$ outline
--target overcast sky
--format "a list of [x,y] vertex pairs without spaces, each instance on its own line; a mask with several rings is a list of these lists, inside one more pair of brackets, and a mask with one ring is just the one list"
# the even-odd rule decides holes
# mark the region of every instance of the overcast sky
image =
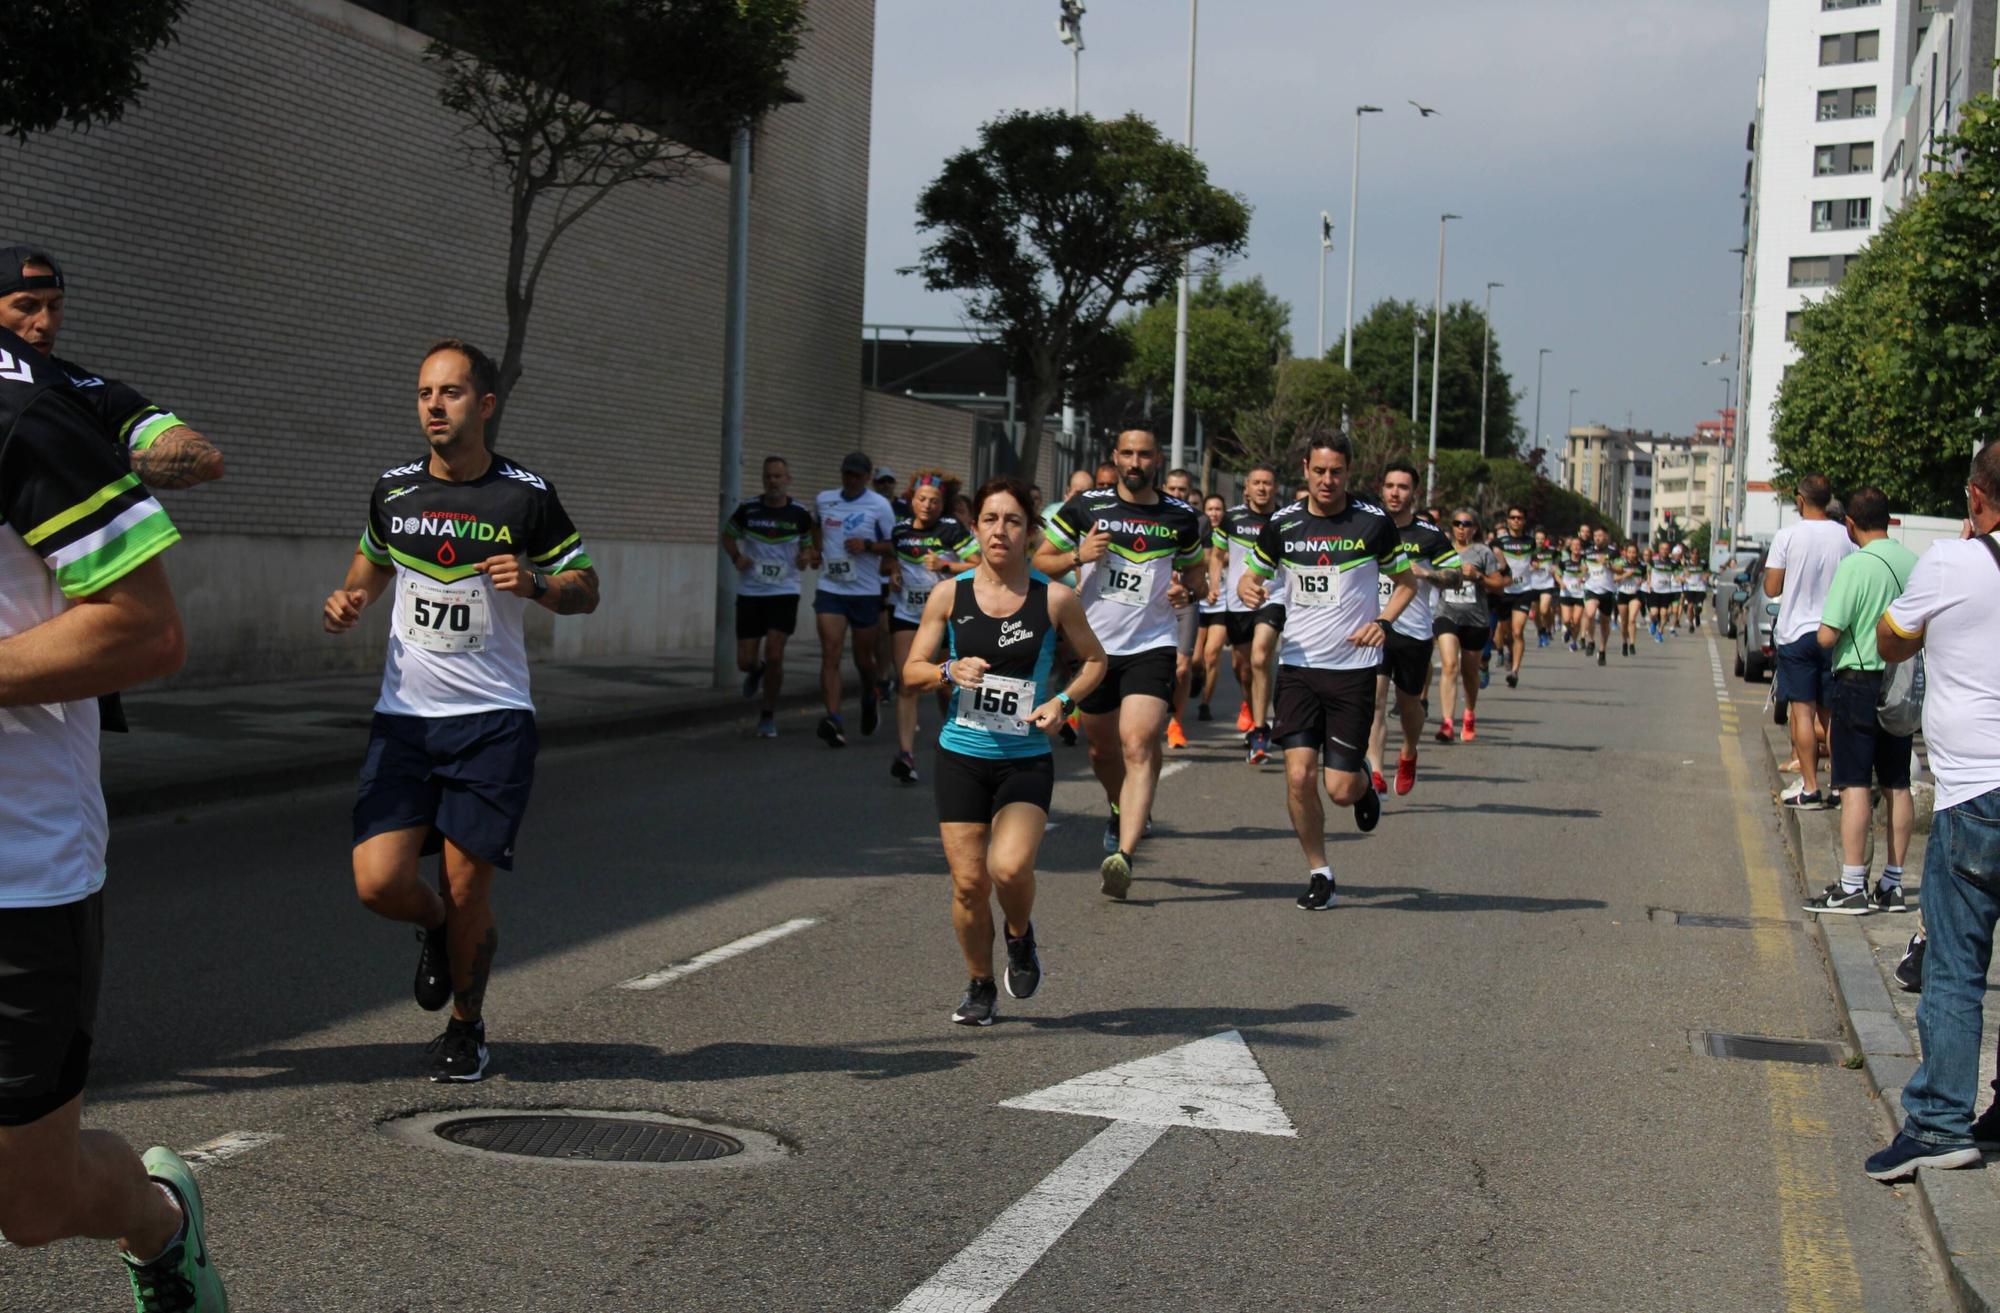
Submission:
[[[1536,347],[1551,347],[1543,387],[1543,433],[1561,433],[1570,388],[1579,388],[1575,418],[1685,433],[1722,404],[1724,370],[1699,363],[1735,349],[1741,186],[1761,53],[1764,5],[1748,0],[1685,0],[1671,7],[1585,0],[1431,0],[1386,4],[1346,0],[1209,0],[1202,5],[1195,143],[1215,182],[1243,194],[1255,211],[1247,256],[1230,276],[1260,275],[1292,305],[1295,350],[1310,355],[1315,339],[1319,210],[1332,212],[1337,230],[1327,273],[1327,342],[1340,336],[1354,105],[1385,106],[1364,123],[1356,315],[1382,296],[1432,298],[1438,215],[1451,210],[1446,299],[1476,298],[1495,280],[1494,320],[1528,425],[1533,421]],[[948,154],[974,142],[979,124],[1011,108],[1067,106],[1071,59],[1056,37],[1057,0],[878,0],[866,317],[870,322],[959,323],[959,303],[895,272],[915,259],[914,199]],[[1082,75],[1083,110],[1103,117],[1136,110],[1177,138],[1184,128],[1187,0],[1088,0]],[[1441,111],[1422,120],[1409,98]]]

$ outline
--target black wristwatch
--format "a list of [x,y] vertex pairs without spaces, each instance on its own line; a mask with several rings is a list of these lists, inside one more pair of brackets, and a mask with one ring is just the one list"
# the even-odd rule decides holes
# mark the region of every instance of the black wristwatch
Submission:
[[549,586],[548,577],[535,569],[530,571],[533,588],[531,599],[538,600],[547,593]]

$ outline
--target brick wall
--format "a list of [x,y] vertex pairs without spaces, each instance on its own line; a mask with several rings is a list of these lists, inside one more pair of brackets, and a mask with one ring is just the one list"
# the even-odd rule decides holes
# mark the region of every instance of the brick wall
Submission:
[[[342,0],[194,0],[174,46],[151,60],[146,97],[117,125],[7,145],[0,237],[47,244],[72,275],[63,355],[138,386],[215,438],[229,459],[224,483],[165,498],[185,533],[209,546],[173,554],[177,585],[206,599],[190,622],[190,682],[336,670],[380,659],[331,649],[315,634],[318,605],[342,574],[376,474],[423,452],[412,406],[418,352],[433,337],[460,334],[499,353],[507,214],[492,179],[469,162],[422,58],[423,38]],[[562,650],[640,653],[707,643],[704,587],[717,511],[727,172],[720,164],[679,185],[628,190],[608,198],[560,243],[544,277],[500,448],[555,482],[587,538],[642,577],[606,577],[607,604],[645,595],[649,621],[602,613],[579,623]],[[791,82],[803,99],[771,114],[755,141],[745,488],[767,448],[789,453],[801,488],[832,485],[839,456],[862,442],[863,402],[853,346],[860,340],[874,22],[872,0],[817,0]]]

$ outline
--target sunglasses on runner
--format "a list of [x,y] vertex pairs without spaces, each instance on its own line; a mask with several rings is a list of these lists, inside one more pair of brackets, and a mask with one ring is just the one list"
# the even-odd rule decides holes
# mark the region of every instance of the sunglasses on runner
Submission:
[[1454,527],[1459,527],[1476,528],[1478,522],[1471,520],[1455,520],[1453,523]]

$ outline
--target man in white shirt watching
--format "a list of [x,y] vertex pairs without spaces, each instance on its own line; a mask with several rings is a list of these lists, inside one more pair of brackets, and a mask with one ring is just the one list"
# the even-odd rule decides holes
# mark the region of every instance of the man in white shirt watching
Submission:
[[2000,923],[2000,661],[2000,542],[2000,443],[1990,443],[1976,456],[1967,492],[1971,512],[1962,539],[1937,542],[1919,561],[1904,590],[1878,624],[1876,638],[1881,658],[1898,662],[1925,653],[1924,735],[1935,784],[1935,812],[1926,849],[1920,896],[1928,940],[1918,1021],[1923,1062],[1902,1091],[1906,1122],[1891,1144],[1867,1159],[1866,1172],[1881,1182],[1904,1179],[1919,1169],[1977,1166],[1982,1145],[2000,1146],[2000,1117],[1992,1107],[1975,1123],[1972,1118],[1979,1075],[1983,1003],[1996,923]]
[[1790,734],[1802,778],[1797,793],[1784,798],[1786,805],[1802,809],[1822,809],[1827,805],[1819,784],[1818,743],[1828,724],[1832,672],[1830,653],[1819,645],[1817,636],[1827,594],[1840,561],[1855,549],[1843,524],[1829,518],[1827,509],[1832,500],[1831,485],[1824,475],[1808,474],[1799,478],[1794,498],[1801,520],[1782,529],[1773,537],[1762,582],[1767,597],[1783,597],[1775,631],[1776,662],[1775,697],[1789,705]]

